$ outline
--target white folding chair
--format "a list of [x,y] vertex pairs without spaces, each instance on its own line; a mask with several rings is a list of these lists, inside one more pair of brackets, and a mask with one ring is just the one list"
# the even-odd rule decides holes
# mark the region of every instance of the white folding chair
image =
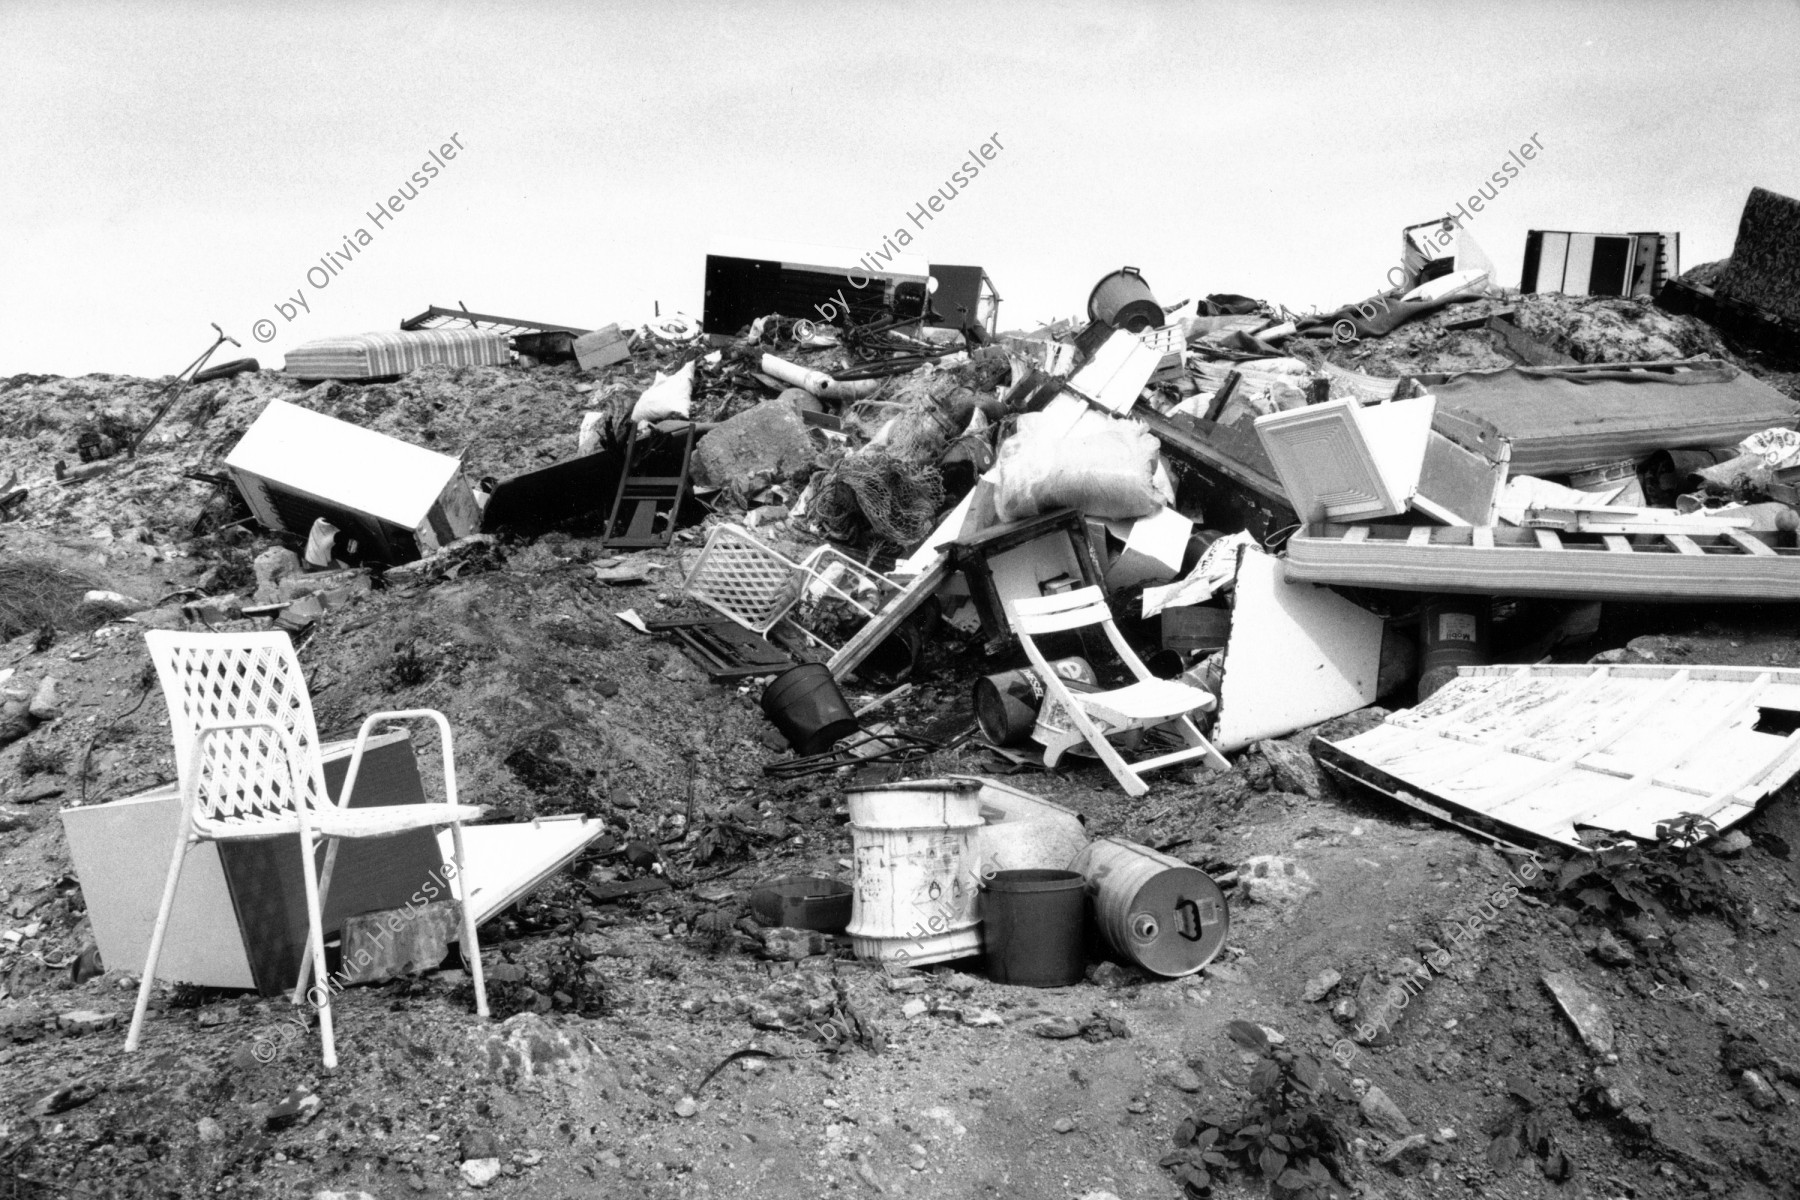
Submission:
[[[466,881],[461,824],[483,817],[486,807],[459,804],[449,722],[433,709],[383,712],[370,716],[361,726],[338,804],[330,802],[309,695],[289,637],[284,633],[194,634],[152,630],[145,637],[169,710],[181,795],[180,824],[126,1043],[128,1052],[137,1048],[159,957],[187,851],[197,842],[298,835],[308,916],[309,961],[304,957],[295,997],[297,1003],[309,968],[326,980],[320,882],[314,865],[317,838],[329,839],[324,879],[327,888],[338,839],[386,836],[420,828],[450,825],[458,878]],[[445,802],[348,808],[367,739],[377,721],[431,717],[441,732]],[[472,911],[464,894],[462,951],[469,965],[480,1017],[489,1015]],[[337,1066],[328,987],[315,987],[325,1068]]]
[[[1180,681],[1158,679],[1150,673],[1120,633],[1099,587],[1091,586],[1061,594],[1006,602],[1006,614],[1047,694],[1044,701],[1045,716],[1034,735],[1045,744],[1045,765],[1053,767],[1066,750],[1086,741],[1129,795],[1140,796],[1149,791],[1143,773],[1199,758],[1214,769],[1229,770],[1229,763],[1201,734],[1188,714],[1211,709],[1216,701],[1210,693]],[[1054,670],[1034,640],[1039,635],[1101,625],[1117,654],[1138,681],[1113,690],[1077,692]],[[1184,749],[1128,764],[1108,739],[1130,730],[1171,726],[1185,744]]]

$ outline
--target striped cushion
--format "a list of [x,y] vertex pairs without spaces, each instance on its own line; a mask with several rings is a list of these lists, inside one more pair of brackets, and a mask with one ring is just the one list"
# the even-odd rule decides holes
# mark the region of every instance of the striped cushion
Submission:
[[310,341],[288,352],[284,366],[285,373],[304,380],[355,379],[400,375],[429,364],[460,366],[506,364],[510,358],[509,342],[505,335],[481,329],[433,329],[409,331],[383,331]]

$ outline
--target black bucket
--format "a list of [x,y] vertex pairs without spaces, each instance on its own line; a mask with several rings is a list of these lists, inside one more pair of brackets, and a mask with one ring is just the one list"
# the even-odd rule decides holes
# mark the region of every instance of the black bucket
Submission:
[[1030,869],[999,871],[983,882],[982,934],[988,976],[996,983],[1037,987],[1064,987],[1080,982],[1084,974],[1088,919],[1087,881],[1077,871]]
[[1103,277],[1095,286],[1088,300],[1087,310],[1090,319],[1135,333],[1162,326],[1164,317],[1163,309],[1155,300],[1147,283],[1136,268],[1124,267]]
[[791,669],[776,678],[764,692],[761,703],[764,712],[783,734],[797,753],[804,757],[823,752],[834,743],[856,731],[859,727],[829,670],[824,664],[808,663]]

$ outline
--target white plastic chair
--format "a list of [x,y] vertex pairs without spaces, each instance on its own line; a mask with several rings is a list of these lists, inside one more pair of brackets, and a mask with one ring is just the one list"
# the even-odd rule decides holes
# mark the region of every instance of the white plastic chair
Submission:
[[[722,524],[714,528],[683,584],[683,591],[751,631],[765,636],[798,606],[803,614],[809,602],[832,598],[843,602],[867,619],[873,619],[889,595],[898,590],[895,582],[828,546],[817,547],[796,563],[735,524]],[[796,621],[793,626],[812,642],[833,653],[838,649]]]
[[[1053,767],[1065,751],[1086,741],[1130,796],[1143,796],[1148,790],[1143,773],[1199,758],[1214,769],[1229,769],[1229,762],[1201,734],[1188,714],[1212,709],[1215,701],[1209,692],[1180,681],[1159,679],[1152,675],[1119,632],[1099,586],[1091,586],[1061,594],[1006,602],[1006,615],[1047,691],[1043,707],[1051,719],[1041,719],[1035,733],[1045,744],[1045,765]],[[1054,669],[1033,640],[1036,636],[1101,624],[1116,652],[1138,681],[1113,690],[1076,692]],[[1170,725],[1186,744],[1184,749],[1128,764],[1107,738],[1136,729],[1146,729]],[[1059,706],[1069,725],[1050,715],[1052,705]]]
[[[201,634],[151,631],[145,637],[169,710],[181,795],[181,820],[126,1043],[127,1052],[137,1048],[158,961],[187,851],[197,842],[299,835],[309,926],[310,963],[304,958],[294,1000],[298,1003],[309,969],[326,979],[320,886],[314,856],[318,838],[330,839],[324,873],[327,888],[338,839],[385,836],[419,828],[450,825],[458,877],[466,881],[461,824],[485,816],[486,807],[458,804],[450,729],[442,714],[429,709],[374,713],[361,726],[339,801],[332,805],[324,778],[315,723],[303,675],[285,632]],[[419,718],[435,719],[441,733],[445,802],[348,808],[367,740],[377,721]],[[481,1018],[489,1015],[472,909],[464,896],[463,943]],[[315,987],[325,1068],[337,1066],[328,987]]]

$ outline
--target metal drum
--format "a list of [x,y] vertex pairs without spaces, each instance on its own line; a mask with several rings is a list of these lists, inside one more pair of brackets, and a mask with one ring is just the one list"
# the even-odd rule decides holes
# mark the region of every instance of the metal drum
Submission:
[[[1034,668],[1027,667],[980,678],[974,685],[974,704],[977,720],[984,737],[997,746],[1019,745],[1029,741],[1047,690]],[[1082,657],[1053,660],[1050,665],[1063,679],[1094,684],[1097,679],[1090,664]]]
[[1229,920],[1225,897],[1206,873],[1147,847],[1117,838],[1108,838],[1091,843],[1070,866],[1086,878],[1097,925],[1111,948],[1119,955],[1153,973],[1170,978],[1194,974],[1214,958],[1225,942]]
[[853,843],[855,894],[848,934],[859,959],[917,966],[981,953],[978,905],[980,882],[977,837],[983,825],[978,781],[943,779],[899,782],[850,791],[847,796]]

